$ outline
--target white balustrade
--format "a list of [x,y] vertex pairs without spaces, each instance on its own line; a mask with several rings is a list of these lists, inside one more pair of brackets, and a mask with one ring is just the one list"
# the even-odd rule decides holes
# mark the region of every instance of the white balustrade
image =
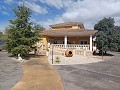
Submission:
[[66,48],[64,44],[52,44],[50,47],[51,49],[53,45],[54,49],[73,49],[84,50],[89,51],[90,49],[90,45],[86,45],[74,44],[68,44],[67,43]]

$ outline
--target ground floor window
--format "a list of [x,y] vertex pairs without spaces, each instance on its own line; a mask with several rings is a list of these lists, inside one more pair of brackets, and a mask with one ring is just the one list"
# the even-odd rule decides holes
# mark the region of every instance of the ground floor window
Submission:
[[88,41],[86,40],[80,40],[80,44],[88,44]]

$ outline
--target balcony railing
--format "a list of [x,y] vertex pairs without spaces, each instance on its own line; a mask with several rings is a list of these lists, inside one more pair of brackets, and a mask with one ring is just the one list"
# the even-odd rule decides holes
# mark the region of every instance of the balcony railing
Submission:
[[86,45],[74,44],[67,44],[66,46],[63,44],[53,44],[49,46],[52,47],[53,45],[54,49],[73,49],[84,50],[89,51],[90,49],[90,45]]

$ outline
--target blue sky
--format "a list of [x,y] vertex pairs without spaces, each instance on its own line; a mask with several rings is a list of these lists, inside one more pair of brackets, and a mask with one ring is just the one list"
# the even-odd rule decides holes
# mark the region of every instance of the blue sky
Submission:
[[25,5],[31,9],[33,11],[31,19],[32,22],[37,23],[44,26],[45,28],[49,28],[49,25],[63,22],[72,21],[78,21],[84,23],[85,27],[88,29],[93,29],[94,25],[95,24],[100,20],[105,17],[114,17],[116,24],[116,25],[120,25],[120,0],[2,0],[0,2],[0,31],[4,31],[5,27],[9,25],[9,21],[7,20],[15,19],[15,16],[12,10],[12,9],[16,7],[22,3],[22,1],[24,1]]

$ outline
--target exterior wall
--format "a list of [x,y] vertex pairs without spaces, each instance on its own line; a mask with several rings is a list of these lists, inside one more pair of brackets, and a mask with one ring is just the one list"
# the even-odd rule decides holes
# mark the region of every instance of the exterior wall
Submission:
[[72,29],[80,29],[80,27],[76,26],[72,26]]
[[[84,37],[69,37],[67,38],[68,44],[80,44],[80,40],[84,40],[88,41],[88,45],[90,43],[90,39],[89,38],[91,37],[86,37],[88,36]],[[48,39],[46,39],[48,42],[52,39],[54,39],[54,42],[57,42],[57,44],[64,44],[64,37],[48,37]],[[43,41],[46,42],[45,40]],[[53,43],[53,42],[52,41],[52,43]]]
[[41,46],[42,45],[41,49],[44,50],[46,50],[47,49],[48,41],[47,39],[49,38],[46,36],[42,36],[40,42]]
[[52,27],[52,29],[72,29],[72,26],[65,26],[63,27]]
[[53,45],[55,41],[56,42],[59,44],[64,44],[64,37],[49,37],[48,39],[49,43],[53,43]]
[[54,27],[51,29],[80,29],[80,26],[65,26],[63,27]]
[[80,40],[84,40],[88,41],[88,45],[90,43],[89,38],[90,37],[68,37],[68,42],[74,44],[80,44]]

